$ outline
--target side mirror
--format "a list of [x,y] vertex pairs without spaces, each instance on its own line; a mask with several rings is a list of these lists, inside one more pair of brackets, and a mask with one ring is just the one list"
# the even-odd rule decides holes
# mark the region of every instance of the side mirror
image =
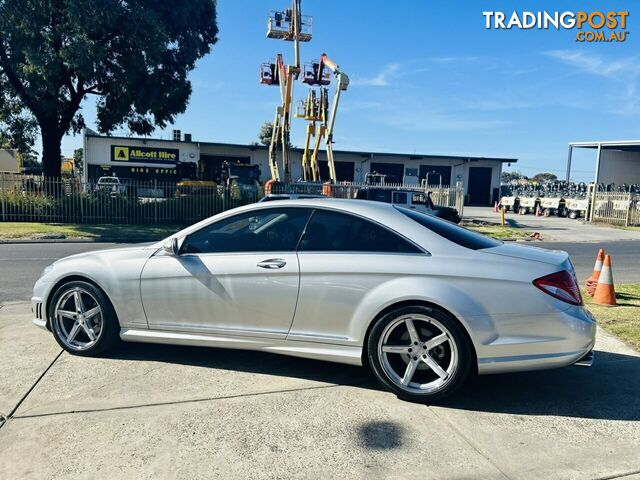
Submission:
[[167,254],[173,256],[178,256],[179,254],[179,249],[178,240],[177,238],[173,238],[168,240],[163,244],[163,251]]

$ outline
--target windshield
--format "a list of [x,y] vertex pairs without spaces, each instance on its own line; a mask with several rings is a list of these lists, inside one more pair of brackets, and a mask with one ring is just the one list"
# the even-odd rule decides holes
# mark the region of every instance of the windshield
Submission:
[[464,247],[475,250],[497,247],[503,243],[490,237],[469,230],[459,226],[451,222],[443,220],[434,216],[421,213],[417,211],[401,207],[395,207],[397,210],[421,225],[446,239]]

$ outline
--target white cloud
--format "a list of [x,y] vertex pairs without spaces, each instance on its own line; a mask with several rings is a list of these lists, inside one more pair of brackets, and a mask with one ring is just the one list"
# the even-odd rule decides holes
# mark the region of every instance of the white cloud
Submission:
[[637,84],[640,79],[640,57],[631,56],[615,59],[609,59],[599,55],[580,51],[562,50],[548,51],[544,54],[573,67],[580,72],[610,80],[612,84],[611,88],[607,89],[605,106],[610,113],[621,115],[638,115],[640,102],[640,92],[638,92]]
[[354,75],[351,81],[351,85],[356,86],[381,87],[389,86],[392,80],[397,77],[400,65],[396,63],[392,63],[387,65],[373,77],[359,77]]
[[574,67],[586,73],[607,78],[619,78],[620,75],[629,76],[638,76],[640,73],[640,65],[638,57],[628,57],[615,60],[607,59],[599,55],[588,53],[582,51],[560,50],[544,52],[548,56],[554,58],[566,64]]

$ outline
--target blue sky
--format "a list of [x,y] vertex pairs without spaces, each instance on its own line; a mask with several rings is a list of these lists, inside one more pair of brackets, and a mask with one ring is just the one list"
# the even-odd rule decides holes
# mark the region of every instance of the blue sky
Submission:
[[[512,167],[530,176],[540,171],[564,172],[568,141],[640,139],[640,15],[635,2],[513,1],[454,2],[441,0],[376,1],[302,0],[303,14],[313,15],[313,41],[301,45],[303,63],[327,52],[351,78],[349,90],[344,94],[336,125],[335,148],[340,149],[417,153],[516,157],[520,161]],[[291,43],[265,38],[267,12],[289,6],[289,0],[219,0],[218,7],[219,41],[191,74],[193,94],[186,112],[178,117],[175,127],[192,133],[195,140],[240,143],[253,142],[262,122],[272,119],[279,96],[277,88],[258,84],[258,66],[282,51],[287,61],[292,59]],[[510,14],[516,5],[518,11],[630,10],[627,26],[630,35],[625,43],[576,43],[574,31],[486,30],[482,11],[503,11]],[[576,153],[574,167],[576,179],[592,179],[593,152]],[[95,98],[88,98],[82,108],[89,127],[94,127]],[[303,144],[304,122],[293,119],[292,142],[298,146]],[[80,135],[63,140],[63,155],[70,155],[82,142]],[[297,100],[306,94],[306,88],[298,82],[294,96]],[[153,137],[169,138],[171,127],[163,131],[157,130]],[[128,134],[123,129],[113,134]]]

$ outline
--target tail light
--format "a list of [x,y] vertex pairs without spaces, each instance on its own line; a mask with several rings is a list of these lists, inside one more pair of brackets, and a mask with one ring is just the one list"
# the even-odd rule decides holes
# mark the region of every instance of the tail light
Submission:
[[542,291],[560,300],[573,305],[583,305],[583,301],[580,292],[575,276],[568,272],[563,270],[534,280],[533,284]]

